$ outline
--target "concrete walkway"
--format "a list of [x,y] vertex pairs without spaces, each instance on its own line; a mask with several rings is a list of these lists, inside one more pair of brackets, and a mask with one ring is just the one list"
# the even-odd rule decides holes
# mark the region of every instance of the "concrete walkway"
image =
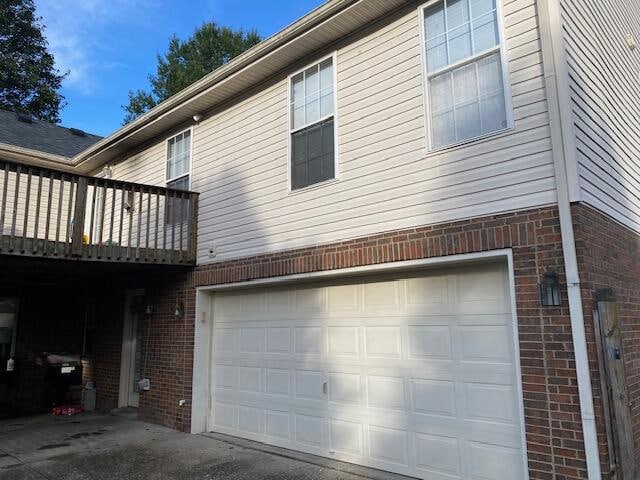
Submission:
[[281,480],[295,479],[306,480],[352,480],[401,478],[389,474],[276,449],[263,448],[255,444],[218,436],[187,435],[163,427],[107,415],[83,414],[72,417],[53,417],[48,415],[0,422],[0,480],[90,480],[136,480],[172,479]]

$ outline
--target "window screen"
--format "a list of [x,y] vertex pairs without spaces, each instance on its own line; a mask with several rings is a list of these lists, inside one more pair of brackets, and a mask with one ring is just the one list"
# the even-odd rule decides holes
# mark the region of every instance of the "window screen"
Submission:
[[424,11],[430,120],[432,147],[437,148],[504,129],[508,126],[502,65],[502,55],[497,14],[496,0],[445,0]]

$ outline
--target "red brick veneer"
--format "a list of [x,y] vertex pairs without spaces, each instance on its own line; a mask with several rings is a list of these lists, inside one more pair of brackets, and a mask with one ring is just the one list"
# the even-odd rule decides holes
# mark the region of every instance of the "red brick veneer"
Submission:
[[[310,272],[508,248],[513,250],[524,397],[526,430],[530,475],[532,479],[562,478],[571,479],[586,478],[586,469],[571,331],[566,299],[563,307],[542,309],[539,304],[537,285],[541,274],[551,267],[563,275],[564,269],[558,214],[556,208],[541,208],[533,210],[480,218],[441,225],[397,231],[339,243],[253,257],[197,267],[189,281],[195,287]],[[194,290],[180,288],[180,294],[188,305],[188,325],[192,328],[194,317]],[[179,417],[185,428],[189,422],[188,414],[175,415],[178,408],[176,403],[156,419],[170,418],[169,425]],[[164,333],[157,333],[159,345],[168,343],[159,337],[172,335],[176,330],[168,328]],[[190,355],[188,365],[192,360],[192,349],[178,349]],[[190,379],[191,371],[185,369],[185,376]],[[177,392],[172,391],[169,396],[176,398]],[[187,389],[183,387],[177,391],[186,393]],[[168,284],[166,292],[172,291]]]
[[[635,442],[635,458],[640,459],[640,235],[622,226],[607,216],[585,205],[573,205],[574,226],[582,290],[583,306],[591,359],[595,353],[592,311],[598,307],[594,296],[598,289],[613,289],[616,296],[623,339],[624,357],[630,399],[632,403],[632,425]],[[601,411],[600,396],[600,382],[597,362],[592,361],[591,366],[596,405]]]

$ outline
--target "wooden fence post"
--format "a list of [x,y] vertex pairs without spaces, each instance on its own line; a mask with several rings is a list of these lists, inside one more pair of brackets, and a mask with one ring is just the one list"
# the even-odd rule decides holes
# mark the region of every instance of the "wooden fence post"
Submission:
[[625,367],[624,354],[616,301],[614,292],[608,289],[598,290],[596,297],[597,303],[597,324],[600,330],[595,332],[600,337],[600,344],[602,351],[602,357],[606,379],[607,391],[602,395],[608,395],[610,409],[612,434],[616,456],[610,460],[617,464],[617,478],[621,480],[638,480],[639,476],[637,461],[634,457],[634,441],[632,429],[631,412]]

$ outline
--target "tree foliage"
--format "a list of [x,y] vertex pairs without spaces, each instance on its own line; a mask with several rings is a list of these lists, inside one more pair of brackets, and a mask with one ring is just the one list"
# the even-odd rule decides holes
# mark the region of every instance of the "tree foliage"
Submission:
[[169,42],[168,52],[157,57],[157,73],[149,76],[150,90],[129,91],[129,104],[123,107],[126,113],[124,124],[128,123],[166,99],[182,90],[254,45],[260,42],[261,38],[255,31],[234,30],[228,27],[221,27],[212,22],[206,22],[197,29],[191,37],[184,41],[173,35]]
[[65,104],[64,97],[58,92],[66,75],[56,69],[53,55],[48,50],[48,44],[43,34],[44,27],[36,14],[33,0],[0,0],[0,108],[33,115],[34,117],[53,122],[60,122],[59,113]]

